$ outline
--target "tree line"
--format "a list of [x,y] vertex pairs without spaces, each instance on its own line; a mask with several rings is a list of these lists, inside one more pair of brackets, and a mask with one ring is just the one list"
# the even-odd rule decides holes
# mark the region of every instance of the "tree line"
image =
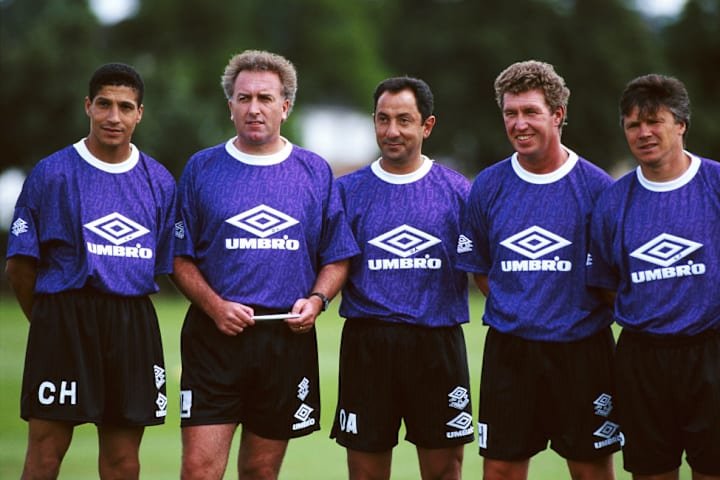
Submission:
[[[241,2],[172,0],[141,1],[138,14],[114,25],[101,25],[84,0],[0,0],[0,103],[6,123],[1,131],[0,171],[12,166],[29,170],[40,158],[78,139],[88,131],[82,104],[90,74],[101,63],[118,60],[136,66],[146,81],[145,116],[133,140],[178,176],[191,153],[229,138],[234,133],[218,78],[231,54],[250,48],[272,50],[293,60],[300,74],[296,111],[312,105],[342,106],[371,113],[373,87],[386,76],[406,74],[424,78],[435,90],[438,125],[425,147],[430,156],[447,160],[470,176],[511,153],[493,91],[494,77],[511,62],[535,58],[554,64],[572,91],[562,141],[572,149],[607,170],[629,157],[619,123],[617,101],[625,83],[636,76],[652,72],[675,75],[686,83],[694,106],[687,148],[700,155],[720,160],[720,87],[715,70],[720,63],[720,0],[689,0],[676,18],[647,18],[633,7],[633,0],[518,0],[514,2],[480,2],[471,0],[245,0]],[[296,112],[283,131],[290,139],[299,142]]]

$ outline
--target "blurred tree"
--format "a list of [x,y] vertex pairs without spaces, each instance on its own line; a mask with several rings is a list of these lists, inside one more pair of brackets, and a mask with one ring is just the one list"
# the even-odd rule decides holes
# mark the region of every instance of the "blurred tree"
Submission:
[[[607,169],[627,154],[617,118],[617,100],[626,81],[640,74],[669,69],[686,80],[695,104],[690,141],[700,152],[717,155],[720,136],[711,116],[717,110],[720,94],[707,67],[718,63],[720,35],[717,0],[690,0],[682,17],[667,27],[654,25],[631,8],[632,0],[518,0],[512,3],[463,0],[246,0],[242,2],[171,0],[141,1],[137,15],[113,26],[101,26],[82,0],[0,0],[0,106],[9,125],[0,134],[4,153],[0,166],[19,165],[27,169],[43,156],[83,135],[88,125],[81,107],[88,76],[100,62],[122,61],[135,65],[146,79],[145,118],[136,133],[135,143],[179,174],[191,153],[222,141],[234,134],[218,79],[230,55],[248,48],[267,49],[288,56],[298,67],[300,83],[296,109],[317,104],[349,106],[370,112],[373,87],[387,75],[411,74],[426,79],[436,92],[438,126],[426,147],[431,155],[456,162],[456,166],[470,175],[511,153],[494,98],[493,80],[511,62],[533,58],[554,64],[570,86],[569,125],[563,132],[566,145]],[[297,142],[296,114],[285,128],[285,135]],[[670,40],[662,50],[661,33]]]
[[438,124],[427,144],[426,151],[436,157],[453,159],[459,168],[473,174],[481,168],[507,156],[511,150],[506,140],[493,91],[493,79],[507,64],[523,58],[522,52],[523,38],[534,36],[532,46],[542,49],[544,30],[543,25],[549,25],[547,17],[553,15],[552,10],[537,2],[526,2],[520,7],[519,3],[491,2],[416,0],[398,0],[386,11],[394,21],[386,22],[382,34],[384,47],[380,54],[396,75],[406,74],[422,78],[429,83],[435,94],[435,113],[438,118]]
[[[88,77],[98,64],[109,61],[122,61],[136,66],[146,81],[145,116],[133,139],[135,143],[169,167],[177,177],[190,155],[201,148],[223,141],[233,134],[225,99],[219,84],[220,74],[231,55],[248,48],[265,49],[285,55],[295,63],[299,72],[298,110],[311,103],[341,104],[369,110],[367,97],[385,72],[376,53],[378,48],[374,14],[381,5],[380,1],[342,2],[331,0],[248,0],[241,2],[206,0],[200,4],[186,0],[164,0],[142,1],[137,15],[116,25],[101,26],[84,1],[50,0],[39,2],[0,0],[0,70],[1,104],[3,113],[14,121],[2,133],[3,156],[0,160],[0,168],[15,165],[28,169],[40,158],[82,136],[87,127],[82,105]],[[293,141],[297,115],[292,115],[284,133]]]
[[559,74],[565,78],[572,93],[569,106],[570,125],[564,129],[564,140],[569,147],[606,169],[625,155],[624,141],[617,128],[617,99],[625,82],[637,73],[660,65],[660,51],[654,47],[654,34],[636,11],[626,7],[624,0],[528,0],[512,2],[476,2],[469,0],[398,0],[393,4],[395,22],[388,22],[383,36],[386,47],[381,53],[385,62],[399,73],[410,73],[426,79],[435,90],[438,125],[429,144],[435,154],[457,159],[460,168],[471,174],[509,155],[512,149],[506,139],[499,110],[494,98],[493,82],[497,75],[511,63],[534,58],[554,64]]
[[[233,135],[227,105],[220,86],[220,77],[229,57],[245,49],[264,49],[286,55],[298,68],[299,84],[296,109],[312,103],[341,103],[358,108],[383,71],[377,59],[371,17],[367,3],[326,0],[289,1],[277,0],[247,0],[243,2],[228,2],[224,0],[205,0],[200,9],[195,1],[155,0],[142,3],[137,17],[118,26],[112,34],[112,44],[135,58],[135,63],[145,77],[148,90],[146,109],[149,121],[137,134],[139,144],[169,166],[177,176],[190,155],[199,149],[221,142]],[[298,115],[292,115],[283,133],[296,142],[294,124]]]
[[104,41],[104,30],[97,28],[97,21],[88,8],[86,3],[73,0],[54,0],[46,2],[19,1],[0,1],[0,109],[5,119],[4,126],[0,131],[1,154],[0,159],[0,171],[11,165],[29,169],[41,158],[70,143],[82,138],[88,131],[88,121],[84,111],[83,102],[86,95],[89,76],[96,67]]
[[[378,53],[382,47],[375,20],[383,13],[384,8],[381,1],[370,0],[350,2],[331,0],[321,0],[289,2],[274,0],[276,4],[287,4],[288,21],[283,27],[288,42],[284,49],[297,65],[303,82],[304,96],[309,103],[342,105],[360,107],[370,112],[372,108],[371,94],[376,84],[385,77],[387,72],[380,60]],[[261,4],[266,8],[267,0]]]
[[556,50],[561,58],[558,63],[571,91],[569,110],[569,124],[564,131],[564,140],[568,146],[595,163],[609,170],[618,162],[630,156],[625,139],[619,124],[618,102],[625,84],[635,76],[663,69],[662,50],[659,46],[659,33],[652,29],[651,21],[642,17],[636,10],[629,8],[624,0],[584,0],[575,2],[569,16],[562,26],[562,46]]
[[720,111],[720,84],[716,76],[717,67],[720,63],[720,0],[689,0],[677,21],[667,26],[664,33],[665,49],[670,67],[670,73],[676,76],[685,83],[690,95],[692,110],[691,125],[688,136],[688,149],[693,152],[720,161],[720,124],[717,119]]

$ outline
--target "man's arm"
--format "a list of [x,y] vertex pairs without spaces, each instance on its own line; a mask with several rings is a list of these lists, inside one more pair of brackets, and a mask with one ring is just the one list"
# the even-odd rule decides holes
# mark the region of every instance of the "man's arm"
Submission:
[[473,278],[475,283],[478,288],[483,294],[487,298],[489,294],[489,287],[488,276],[479,274],[473,274]]
[[37,259],[27,256],[13,256],[7,260],[6,269],[6,275],[13,290],[20,306],[29,322],[31,319],[31,314],[34,296],[34,291],[37,274]]
[[174,257],[174,272],[170,277],[182,293],[195,305],[200,308],[213,319],[218,329],[224,334],[233,336],[242,332],[245,328],[254,325],[253,314],[253,309],[245,305],[235,302],[224,300],[211,288],[196,265],[189,257]]
[[[347,259],[325,265],[320,270],[312,290],[312,292],[318,292],[324,295],[329,299],[335,297],[345,283],[349,272],[350,260]],[[304,330],[313,325],[321,312],[323,307],[323,300],[316,296],[310,296],[310,297],[298,299],[293,306],[292,313],[298,313],[302,316],[300,318],[287,320],[289,327],[294,330]]]

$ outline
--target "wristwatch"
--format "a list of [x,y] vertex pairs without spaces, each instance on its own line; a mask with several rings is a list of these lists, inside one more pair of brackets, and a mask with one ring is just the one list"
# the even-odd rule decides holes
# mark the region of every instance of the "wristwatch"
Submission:
[[322,311],[326,311],[329,305],[330,301],[327,296],[320,292],[316,291],[309,294],[308,298],[313,297],[311,296],[316,296],[321,299],[322,303]]

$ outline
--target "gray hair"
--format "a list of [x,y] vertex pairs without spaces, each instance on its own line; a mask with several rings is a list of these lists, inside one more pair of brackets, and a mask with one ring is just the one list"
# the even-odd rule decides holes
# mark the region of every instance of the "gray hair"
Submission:
[[243,70],[254,71],[266,71],[276,73],[278,76],[282,85],[284,98],[289,101],[289,105],[288,116],[294,105],[297,89],[297,73],[295,67],[289,60],[279,55],[267,51],[251,50],[247,50],[233,56],[227,65],[221,78],[221,85],[227,99],[231,99],[233,95],[234,83],[238,74]]

